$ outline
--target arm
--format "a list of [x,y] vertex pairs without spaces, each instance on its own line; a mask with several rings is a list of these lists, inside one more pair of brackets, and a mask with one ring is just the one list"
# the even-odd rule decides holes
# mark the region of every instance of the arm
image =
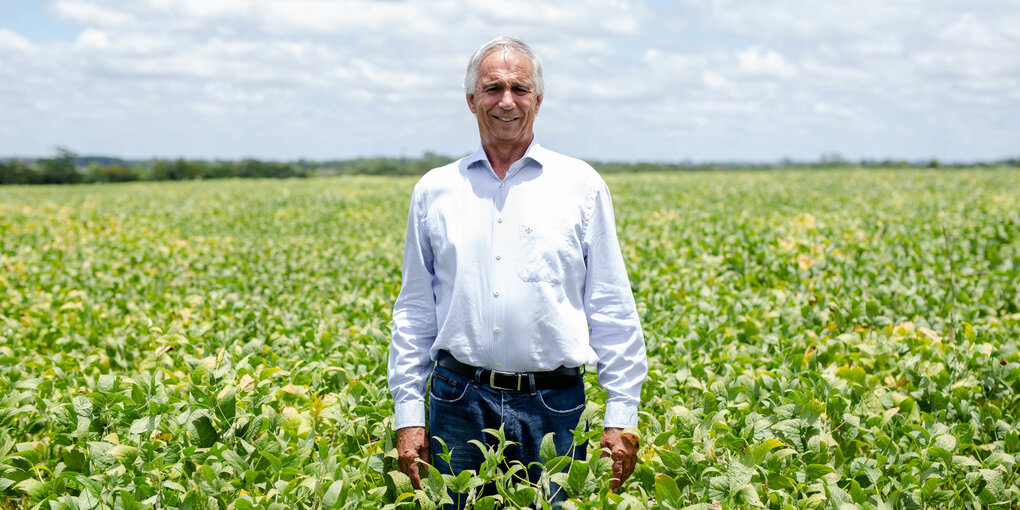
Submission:
[[393,309],[393,328],[388,359],[388,383],[395,405],[395,427],[397,431],[398,462],[401,470],[410,477],[416,489],[419,485],[417,458],[430,462],[425,422],[424,394],[428,376],[431,370],[430,348],[436,336],[437,328],[435,309],[435,299],[432,288],[433,276],[432,253],[423,225],[424,213],[417,190],[412,196],[406,233],[401,289]]
[[621,431],[625,428],[638,426],[637,413],[641,387],[647,375],[647,361],[643,335],[617,237],[611,199],[608,189],[601,181],[590,197],[585,232],[587,274],[585,284],[584,302],[590,330],[590,343],[599,358],[597,370],[600,384],[607,390],[608,396],[604,420],[605,429],[601,446],[609,450],[603,454],[613,457],[613,490],[632,474],[636,461],[638,437]]

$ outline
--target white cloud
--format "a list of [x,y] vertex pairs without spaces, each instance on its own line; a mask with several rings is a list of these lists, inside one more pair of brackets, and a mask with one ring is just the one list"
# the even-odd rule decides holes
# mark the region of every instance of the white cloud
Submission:
[[791,62],[778,52],[760,47],[753,47],[736,54],[741,70],[751,76],[760,77],[791,78],[797,74],[797,69]]
[[708,87],[717,89],[720,88],[727,88],[731,87],[735,84],[718,73],[710,71],[706,71],[701,75],[704,82]]
[[0,52],[5,53],[9,52],[24,53],[30,53],[35,47],[29,40],[17,33],[0,26]]
[[[477,46],[499,33],[523,37],[543,55],[548,93],[536,128],[544,144],[577,155],[603,158],[714,159],[793,156],[802,158],[836,150],[848,156],[1001,157],[1015,150],[1014,134],[1020,127],[1020,12],[1015,1],[866,0],[844,3],[807,0],[684,0],[678,3],[613,0],[520,1],[216,0],[57,0],[51,4],[54,16],[80,29],[72,42],[33,41],[11,26],[0,28],[0,108],[23,129],[0,136],[0,154],[44,152],[57,142],[88,152],[103,151],[125,155],[190,154],[197,156],[331,157],[433,150],[456,154],[472,149],[477,137],[460,88],[467,59]],[[932,145],[932,130],[957,131],[964,125],[972,132],[970,147]],[[971,119],[956,126],[946,119]],[[997,119],[984,125],[975,118]]]
[[123,10],[110,8],[95,3],[82,0],[61,0],[55,3],[54,9],[58,16],[67,21],[86,26],[94,26],[108,28],[129,26],[138,22],[133,16]]
[[74,48],[81,50],[105,50],[111,46],[109,39],[105,32],[92,28],[88,28],[78,36],[74,44]]

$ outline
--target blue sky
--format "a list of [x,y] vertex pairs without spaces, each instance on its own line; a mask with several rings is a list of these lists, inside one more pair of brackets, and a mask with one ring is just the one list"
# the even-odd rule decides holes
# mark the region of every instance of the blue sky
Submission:
[[543,56],[547,92],[535,126],[541,144],[589,160],[742,161],[814,160],[835,152],[847,158],[970,161],[1020,157],[1020,0],[857,0],[849,3],[820,0],[541,1],[147,0],[0,0],[0,156],[47,156],[59,144],[80,153],[138,157],[321,159],[379,155],[464,154],[478,146],[477,132],[461,88],[466,61],[475,48],[497,34],[523,37]]

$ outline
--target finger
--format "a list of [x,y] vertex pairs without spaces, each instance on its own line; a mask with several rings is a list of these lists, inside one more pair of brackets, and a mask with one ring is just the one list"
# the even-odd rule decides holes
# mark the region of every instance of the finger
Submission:
[[406,473],[409,477],[413,487],[420,490],[421,486],[418,467],[416,463],[412,463],[409,467],[408,473]]
[[627,480],[633,473],[635,469],[636,465],[636,460],[632,457],[627,457],[624,461],[624,466],[623,464],[621,483]]
[[601,439],[600,444],[600,448],[602,452],[601,457],[610,456],[614,443],[605,433]]

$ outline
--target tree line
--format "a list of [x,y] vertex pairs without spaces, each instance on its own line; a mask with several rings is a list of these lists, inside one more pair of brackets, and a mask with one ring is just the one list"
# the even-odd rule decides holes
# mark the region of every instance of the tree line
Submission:
[[[281,162],[259,160],[250,158],[237,161],[213,161],[177,159],[173,160],[159,159],[129,162],[115,158],[91,157],[80,157],[66,148],[58,147],[52,157],[33,160],[0,160],[0,184],[51,184],[241,178],[291,178],[315,175],[421,175],[429,170],[453,162],[456,158],[428,152],[417,158],[393,157],[358,158],[345,160]],[[800,162],[787,159],[777,163],[700,163],[612,162],[590,161],[593,167],[601,173],[684,171],[712,171],[746,169],[764,169],[797,167],[832,168],[852,166],[885,168],[1015,166],[1020,168],[1020,159],[1013,158],[991,163],[946,164],[934,159],[918,162],[895,160],[849,162],[837,154],[824,154],[817,162]]]
[[15,160],[0,163],[0,184],[67,184],[105,182],[124,182],[144,180],[153,181],[201,179],[240,178],[281,178],[306,177],[310,172],[292,163],[262,161],[254,159],[245,159],[238,161],[208,161],[179,159],[173,160],[160,159],[131,163],[112,158],[80,158],[67,148],[58,148],[54,156],[33,161]]

